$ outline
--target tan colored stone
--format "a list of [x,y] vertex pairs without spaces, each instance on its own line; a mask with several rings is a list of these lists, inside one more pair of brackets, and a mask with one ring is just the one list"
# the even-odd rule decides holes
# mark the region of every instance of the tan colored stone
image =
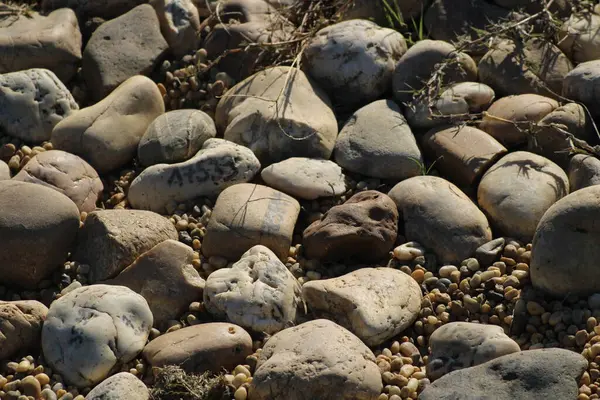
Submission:
[[337,122],[327,95],[300,70],[287,67],[273,67],[255,74],[231,88],[221,99],[217,107],[215,119],[218,131],[224,134],[224,138],[250,148],[265,167],[272,163],[293,157],[300,157],[330,159],[338,132]]
[[571,158],[569,165],[568,172],[570,187],[570,191],[572,192],[586,187],[600,184],[600,159],[595,157],[582,154],[578,154]]
[[300,400],[309,399],[332,400],[342,399],[355,400],[376,400],[380,394],[383,387],[380,373],[371,350],[349,331],[329,320],[319,319],[287,329],[276,334],[269,339],[260,354],[249,392],[249,400],[268,400],[275,399]]
[[580,295],[582,296],[600,292],[600,276],[596,273],[600,256],[600,248],[597,244],[600,239],[600,227],[597,222],[600,217],[600,186],[595,185],[578,190],[564,197],[549,208],[543,216],[538,224],[534,238],[529,272],[533,286],[554,296]]
[[281,259],[287,259],[293,232],[300,209],[298,201],[283,193],[265,186],[246,183],[232,186],[224,190],[218,197],[209,222],[202,246],[202,251],[206,257],[221,256],[231,260],[239,259],[243,253],[255,245],[262,244],[271,250]]
[[26,300],[8,302],[0,301],[0,359],[8,359],[18,353],[38,347],[40,341],[42,325],[49,310],[43,304],[36,301]]
[[66,196],[57,191],[44,186],[26,182],[3,180],[0,184],[0,284],[34,289],[41,280],[47,278],[65,262],[75,240],[79,227],[79,211],[74,203]]
[[42,68],[50,70],[63,82],[69,81],[73,76],[82,57],[82,39],[76,15],[71,9],[65,8],[54,11],[45,17],[34,11],[28,16],[20,15],[17,19],[7,18],[0,22],[0,73],[14,72],[34,68]]
[[558,39],[558,46],[574,63],[580,63],[600,59],[600,38],[597,33],[600,29],[600,16],[594,13],[590,12],[588,13],[573,13],[567,21],[565,21],[559,32]]
[[579,64],[571,71],[566,75],[563,81],[562,91],[562,95],[576,102],[582,103],[586,106],[594,118],[600,116],[600,98],[596,95],[600,89],[600,60],[594,60]]
[[148,78],[139,75],[128,79],[103,100],[96,104],[71,115],[63,120],[54,127],[51,140],[55,148],[78,155],[86,160],[100,173],[105,173],[120,167],[131,161],[136,153],[137,147],[149,124],[158,116],[164,112],[164,101],[155,83]]
[[527,132],[531,132],[531,124],[536,123],[553,111],[559,106],[557,102],[550,98],[534,94],[524,94],[522,95],[504,97],[494,102],[487,111],[480,126],[481,129],[489,134],[510,149],[527,142],[528,138]]
[[131,265],[127,267],[113,279],[104,282],[104,284],[125,286],[142,295],[146,300],[154,317],[154,326],[163,327],[170,320],[176,320],[187,311],[190,303],[201,300],[205,283],[193,266],[194,253],[192,248],[174,240],[169,239],[158,244],[138,257]]
[[442,376],[455,370],[466,368],[481,364],[504,355],[519,352],[520,348],[516,342],[506,335],[500,326],[488,325],[466,322],[451,322],[440,327],[430,336],[429,343],[431,351],[427,366],[427,375],[430,380],[438,379]]
[[533,38],[522,44],[517,44],[509,39],[499,41],[483,56],[478,65],[479,71],[479,80],[493,88],[497,95],[502,96],[532,93],[554,98],[560,95],[564,79],[573,67],[570,61],[555,45],[540,38]]
[[234,324],[216,322],[196,325],[180,329],[163,335],[153,340],[143,349],[142,356],[154,367],[161,367],[167,365],[177,365],[189,373],[201,373],[208,371],[219,374],[224,369],[231,371],[235,366],[244,362],[246,357],[252,353],[252,338],[244,329]]
[[485,171],[507,152],[506,148],[485,132],[469,126],[458,126],[456,127],[444,127],[432,130],[423,137],[423,148],[432,160],[436,160],[436,168],[454,183],[460,186],[471,186],[482,176]]
[[492,239],[491,231],[486,217],[468,197],[457,187],[451,183],[441,178],[432,176],[421,176],[408,179],[399,183],[390,191],[389,195],[398,207],[400,218],[399,225],[403,223],[404,235],[408,241],[416,241],[433,252],[442,263],[459,263],[463,260],[472,256],[477,248]]
[[75,155],[59,150],[52,150],[36,154],[12,179],[21,181],[39,184],[55,189],[70,198],[77,206],[81,212],[92,212],[96,207],[96,203],[104,187],[97,173],[86,161]]
[[303,243],[304,255],[308,258],[335,261],[343,260],[348,262],[377,261],[387,256],[394,244],[397,236],[398,226],[398,213],[396,205],[387,195],[373,190],[358,192],[344,203],[333,207],[323,215],[321,219],[314,222],[303,231]]
[[200,22],[198,10],[191,0],[152,0],[150,3],[155,9],[159,20],[161,31],[175,57],[180,58],[196,50],[200,47]]
[[11,176],[10,169],[7,163],[1,160],[0,161],[0,180],[6,180],[11,179]]
[[330,319],[354,333],[368,346],[376,346],[399,334],[412,325],[421,310],[422,293],[419,284],[410,276],[398,270],[387,268],[363,268],[340,277],[324,280],[310,281],[304,284],[302,288],[303,295],[311,312],[315,313],[317,317]]
[[490,168],[482,178],[477,193],[477,202],[487,215],[493,227],[506,236],[515,238],[527,243],[532,239],[539,221],[550,206],[569,193],[569,184],[567,174],[557,165],[543,157],[528,152],[518,151],[506,155]]
[[79,233],[76,246],[72,256],[73,260],[90,266],[88,281],[93,282],[102,281],[114,277],[137,259],[141,255],[163,241],[170,239],[177,240],[178,236],[176,229],[168,219],[158,214],[149,211],[135,210],[115,210],[96,210],[87,216],[85,223]]

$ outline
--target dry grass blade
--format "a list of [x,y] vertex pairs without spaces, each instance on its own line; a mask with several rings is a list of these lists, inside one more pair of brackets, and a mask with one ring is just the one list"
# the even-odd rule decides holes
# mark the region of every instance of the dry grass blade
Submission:
[[178,366],[166,366],[162,368],[154,368],[156,378],[153,386],[150,391],[151,399],[156,400],[228,400],[232,398],[231,390],[226,385],[222,375],[214,375],[208,372],[200,375],[188,374]]

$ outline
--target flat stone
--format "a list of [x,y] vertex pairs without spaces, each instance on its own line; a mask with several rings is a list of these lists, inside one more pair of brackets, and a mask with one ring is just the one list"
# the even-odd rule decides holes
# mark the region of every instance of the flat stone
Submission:
[[86,395],[85,400],[119,400],[123,399],[134,400],[150,400],[150,394],[148,389],[144,383],[134,375],[128,372],[120,372],[104,380]]
[[600,237],[600,229],[596,222],[600,215],[600,186],[595,185],[572,192],[555,203],[545,212],[538,225],[533,240],[533,245],[529,272],[533,286],[554,296],[585,295],[600,292],[600,277],[595,273],[600,255],[600,249],[596,244]]
[[161,34],[158,17],[153,7],[148,4],[142,4],[122,15],[104,23],[93,33],[85,48],[82,61],[82,74],[90,94],[93,99],[97,101],[101,100],[117,87],[130,78],[136,75],[149,75],[162,60],[169,46]]
[[72,259],[82,264],[86,264],[90,266],[88,281],[93,283],[114,277],[131,264],[141,255],[163,241],[170,239],[177,240],[178,236],[176,229],[168,219],[158,214],[149,211],[135,210],[118,210],[101,210],[90,213],[79,233]]
[[297,198],[308,200],[314,200],[321,197],[325,197],[338,196],[346,192],[347,188],[345,175],[344,175],[340,166],[333,162],[328,160],[314,159],[298,157],[294,157],[277,163],[273,164],[262,170],[261,175],[266,184],[274,188]]
[[163,328],[169,320],[176,320],[188,310],[189,304],[202,298],[205,282],[192,265],[194,253],[191,247],[177,241],[169,239],[158,244],[138,257],[131,265],[126,267],[116,278],[103,282],[110,285],[125,286],[138,293],[146,299],[154,317],[154,325]]
[[125,287],[105,285],[92,285],[75,289],[52,303],[42,330],[42,346],[45,359],[52,368],[64,378],[66,382],[79,388],[92,386],[107,378],[110,372],[135,358],[143,350],[153,323],[153,317],[145,298]]
[[23,351],[39,347],[41,335],[42,326],[48,312],[48,308],[38,301],[28,300],[20,300],[10,302],[0,301],[0,335],[0,359],[8,359]]
[[589,156],[582,154],[577,154],[571,158],[569,165],[568,172],[570,191],[572,192],[586,187],[600,184],[600,159],[593,156]]
[[372,190],[357,193],[344,203],[333,207],[325,213],[321,219],[314,222],[303,231],[303,244],[305,257],[330,261],[364,262],[376,262],[387,256],[394,244],[397,237],[398,225],[398,212],[394,201],[385,194]]
[[493,227],[497,229],[498,233],[518,239],[528,244],[533,237],[537,226],[544,213],[557,201],[569,193],[569,182],[566,173],[557,165],[545,158],[528,152],[518,151],[506,155],[490,168],[482,178],[477,191],[477,200],[479,205],[488,217]]
[[[253,75],[231,88],[221,99],[217,107],[215,119],[218,131],[224,134],[224,138],[250,148],[264,166],[293,157],[300,157],[330,159],[338,132],[338,125],[329,100],[325,92],[321,89],[300,70],[288,67],[275,67],[266,69]],[[280,95],[285,88],[286,96]]]
[[367,346],[377,346],[389,339],[402,333],[405,329],[409,328],[416,319],[421,309],[422,292],[419,284],[410,276],[401,271],[389,268],[363,268],[336,278],[306,282],[302,287],[302,292],[310,311],[314,313],[317,318],[327,318],[349,330],[361,339]]
[[357,110],[343,126],[336,141],[334,155],[336,163],[349,171],[372,177],[398,181],[421,174],[420,164],[424,161],[415,138],[398,105],[393,100],[379,100]]
[[75,155],[59,150],[50,150],[36,155],[14,176],[14,180],[40,184],[56,190],[70,198],[77,206],[79,211],[88,213],[96,209],[96,203],[104,188],[103,184],[96,171],[83,159]]
[[0,75],[0,128],[7,134],[29,142],[41,142],[50,139],[51,133],[55,125],[79,108],[69,91],[52,71],[37,68]]
[[374,400],[378,398],[383,387],[380,373],[371,350],[349,331],[329,320],[318,319],[282,331],[269,338],[260,354],[255,372],[249,390],[249,400],[287,399],[292,400],[315,399],[326,400],[342,399],[355,400]]
[[63,265],[74,242],[79,228],[79,209],[68,197],[50,188],[35,184],[10,180],[0,181],[0,284],[32,289],[36,288],[37,284]]
[[134,76],[123,83],[103,100],[90,107],[85,108],[63,120],[53,129],[51,140],[55,148],[75,154],[83,158],[88,162],[100,173],[106,173],[121,167],[133,160],[140,141],[150,123],[157,117],[164,112],[164,101],[155,83],[147,77],[141,76]]
[[431,160],[436,160],[435,166],[441,173],[458,186],[465,187],[471,187],[478,181],[488,168],[492,166],[497,160],[507,153],[507,149],[495,139],[482,130],[468,126],[456,126],[454,127],[441,127],[428,132],[422,139],[422,146]]
[[216,136],[216,128],[213,120],[209,115],[199,110],[182,109],[170,111],[159,116],[150,123],[138,146],[138,158],[142,165],[147,166],[163,163],[171,164],[188,160],[194,156],[202,147],[205,141]]
[[181,58],[185,55],[193,52],[200,48],[201,37],[200,32],[200,22],[198,10],[196,6],[192,0],[152,0],[151,3],[155,9],[159,20],[161,31],[168,44],[171,51],[176,58]]
[[330,25],[318,31],[308,44],[303,53],[304,60],[303,64],[307,72],[331,97],[338,104],[353,108],[375,101],[388,91],[392,81],[392,75],[397,62],[407,50],[407,45],[403,35],[394,30],[382,27],[373,22],[359,19],[354,19]]
[[2,57],[0,61],[0,73],[16,72],[33,68],[42,68],[50,70],[63,82],[69,81],[74,75],[78,64],[82,57],[82,38],[76,15],[72,10],[65,8],[54,11],[45,17],[36,12],[32,12],[27,16],[19,16],[16,20],[9,18],[0,23],[0,53]]
[[531,124],[539,122],[543,118],[557,108],[560,105],[553,99],[535,94],[523,94],[521,95],[504,97],[496,101],[491,105],[483,119],[479,127],[508,148],[514,148],[528,142],[528,136],[527,132],[531,129]]
[[467,322],[450,322],[436,329],[430,337],[429,344],[431,351],[427,366],[427,375],[430,380],[435,380],[452,371],[479,365],[502,356],[520,351],[519,345],[506,334],[500,326],[482,324]]
[[297,200],[281,192],[262,185],[245,183],[232,186],[222,191],[215,203],[202,245],[202,251],[205,256],[220,256],[230,260],[238,260],[247,250],[256,245],[261,244],[273,251],[281,260],[285,260],[288,255],[294,229],[300,210],[300,206]]
[[480,265],[485,267],[490,266],[496,261],[500,258],[505,246],[506,242],[505,238],[500,237],[492,240],[482,245],[476,249],[475,254],[475,258],[479,261]]
[[209,312],[220,319],[226,318],[228,321],[257,332],[275,333],[295,323],[297,307],[303,303],[301,286],[293,275],[271,250],[261,245],[256,245],[242,255],[241,259],[230,268],[223,268],[211,273],[207,279],[204,294],[204,305]]
[[463,260],[472,256],[477,248],[492,239],[491,231],[486,217],[468,197],[457,187],[451,183],[441,178],[433,176],[421,176],[408,179],[399,183],[390,190],[389,195],[398,207],[400,218],[399,224],[403,224],[405,238],[409,241],[416,241],[434,253],[439,261],[445,264],[459,263]]
[[173,164],[158,164],[147,168],[133,180],[130,186],[128,198],[133,207],[141,209],[147,209],[157,212],[165,213],[167,205],[173,202],[182,203],[198,197],[215,197],[225,189],[233,185],[250,181],[260,169],[260,163],[252,151],[248,148],[223,139],[212,138],[205,141],[202,147],[194,157],[184,162]]
[[574,399],[578,397],[579,380],[588,365],[587,360],[579,354],[573,351],[556,348],[530,350],[509,354],[480,365],[455,371],[446,375],[425,388],[419,396],[419,400],[435,400],[480,399],[489,398],[492,392],[494,400],[526,400],[534,398]]
[[144,349],[142,355],[152,367],[161,367],[167,365],[177,365],[189,373],[202,373],[208,371],[219,374],[224,369],[231,371],[239,364],[244,363],[247,356],[252,353],[252,338],[244,329],[236,325],[228,323],[215,322],[196,325],[180,329],[160,336],[149,343]]
[[396,66],[392,79],[394,98],[400,104],[412,101],[415,92],[423,88],[424,84],[435,70],[435,65],[457,56],[459,62],[445,69],[445,74],[442,84],[446,85],[450,83],[477,81],[477,66],[470,56],[463,52],[456,53],[456,48],[450,43],[438,40],[425,39],[419,41],[409,49],[400,59]]

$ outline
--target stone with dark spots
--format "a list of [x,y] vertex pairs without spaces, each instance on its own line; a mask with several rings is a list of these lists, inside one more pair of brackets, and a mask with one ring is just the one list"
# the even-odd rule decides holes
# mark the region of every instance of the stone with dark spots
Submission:
[[397,236],[398,222],[398,212],[393,200],[386,195],[376,191],[364,191],[353,196],[343,204],[332,208],[319,220],[312,223],[303,233],[303,243],[305,251],[305,255],[309,258],[333,261],[344,260],[367,261],[376,261],[386,256],[392,248]]
[[424,390],[419,396],[419,400],[529,400],[533,398],[548,399],[576,399],[578,395],[579,381],[588,364],[587,360],[577,352],[556,348],[522,351],[506,355],[480,365],[452,372],[435,381]]

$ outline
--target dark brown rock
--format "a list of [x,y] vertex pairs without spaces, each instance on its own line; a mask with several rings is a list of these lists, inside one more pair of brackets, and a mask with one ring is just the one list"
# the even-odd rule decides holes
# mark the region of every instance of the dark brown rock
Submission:
[[332,208],[319,220],[310,225],[303,233],[303,242],[307,257],[315,259],[334,260],[348,260],[375,261],[385,256],[392,248],[397,236],[398,222],[398,212],[393,200],[386,195],[376,191],[364,191],[353,196],[343,204]]

